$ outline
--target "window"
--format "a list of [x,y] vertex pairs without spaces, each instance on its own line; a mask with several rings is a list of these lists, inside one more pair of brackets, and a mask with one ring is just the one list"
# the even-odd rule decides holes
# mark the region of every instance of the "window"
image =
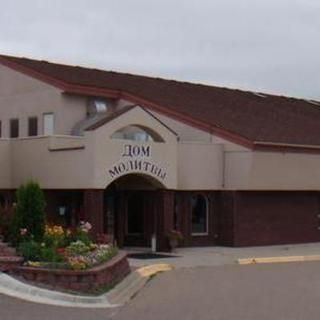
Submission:
[[123,139],[128,140],[145,142],[153,140],[151,136],[145,131],[142,129],[136,126],[128,126],[124,128],[115,132],[112,136],[112,138],[117,139]]
[[207,235],[208,233],[208,199],[203,195],[199,194],[194,196],[193,196],[191,200],[192,218],[192,235]]
[[5,198],[3,194],[0,194],[0,208],[4,209],[5,208],[6,202]]
[[114,132],[111,136],[112,139],[122,139],[135,141],[144,142],[154,141],[155,142],[164,142],[164,139],[156,132],[153,129],[146,127],[138,125],[129,125],[127,126],[122,128]]
[[37,136],[38,134],[38,118],[36,117],[30,117],[28,120],[28,136]]
[[52,113],[45,113],[47,114],[43,114],[43,134],[46,135],[53,135],[54,133],[54,114]]
[[11,138],[15,138],[19,137],[19,119],[11,119],[10,122],[10,136]]

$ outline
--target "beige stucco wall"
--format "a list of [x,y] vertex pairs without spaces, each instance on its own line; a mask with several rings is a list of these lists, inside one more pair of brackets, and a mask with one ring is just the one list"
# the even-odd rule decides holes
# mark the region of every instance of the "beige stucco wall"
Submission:
[[[37,138],[15,139],[11,141],[12,183],[14,188],[31,179],[38,181],[42,188],[61,188],[72,189],[82,188],[86,185],[90,188],[94,187],[92,184],[92,164],[90,152],[83,152],[86,149],[57,151],[50,151],[51,137],[35,137]],[[86,144],[86,139],[82,137],[84,144]]]
[[[126,174],[132,173],[147,174],[160,182],[166,188],[175,189],[177,185],[176,167],[177,169],[176,136],[140,108],[136,108],[96,130],[86,132],[84,137],[59,136],[12,139],[8,145],[11,149],[4,153],[10,160],[6,165],[12,164],[12,187],[15,188],[31,179],[38,181],[43,189],[70,189],[105,188],[116,179]],[[115,131],[129,124],[135,124],[140,120],[143,124],[156,130],[164,139],[166,143],[149,142],[143,143],[109,138]],[[130,170],[111,177],[109,170],[114,170],[114,167],[127,160],[148,161],[148,170]],[[123,154],[128,152],[128,145],[135,147],[144,146],[144,150],[149,150],[147,154],[124,158]],[[149,169],[153,166],[161,171],[158,176]],[[1,185],[4,180],[0,180],[1,188],[5,188]],[[73,149],[68,150],[68,146]],[[2,160],[0,156],[0,165]],[[2,146],[0,143],[0,151]]]
[[191,142],[187,143],[179,143],[178,148],[178,164],[177,168],[178,176],[178,189],[185,190],[208,190],[221,189],[223,182],[223,145],[219,144],[213,144]]
[[74,124],[86,117],[86,104],[87,102],[85,98],[62,94],[62,92],[54,87],[6,67],[0,65],[0,119],[2,122],[2,137],[9,137],[9,122],[11,118],[19,118],[20,136],[23,137],[27,136],[28,124],[28,117],[38,116],[38,130],[40,135],[43,134],[43,114],[53,112],[55,116],[55,134],[70,134]]
[[[176,135],[147,113],[137,107],[95,130],[86,132],[84,137],[61,136],[8,139],[0,139],[0,164],[2,169],[0,173],[0,189],[15,188],[30,179],[38,180],[43,188],[54,189],[70,189],[105,188],[118,178],[127,174],[136,173],[151,176],[166,188],[185,190],[320,190],[320,155],[310,154],[263,152],[252,152],[241,147],[227,146],[221,143],[211,143],[195,141],[185,142],[178,142]],[[151,128],[160,134],[166,142],[141,142],[110,138],[114,132],[128,125],[140,124]],[[132,167],[136,160],[141,166]],[[133,148],[138,151],[134,155]],[[142,167],[145,162],[149,164],[144,164],[147,169]]]
[[[90,135],[95,149],[94,168],[95,185],[105,188],[117,178],[130,173],[139,173],[148,174],[143,170],[134,170],[126,171],[118,175],[111,177],[109,170],[113,170],[115,166],[120,165],[120,163],[128,163],[128,161],[146,161],[154,165],[165,173],[164,179],[150,172],[148,173],[152,176],[167,188],[171,189],[175,189],[177,185],[177,175],[176,171],[177,163],[177,141],[176,136],[156,120],[140,108],[138,107],[131,110],[126,113],[94,131],[87,133],[87,135]],[[156,142],[142,142],[117,139],[110,139],[111,135],[116,131],[129,125],[138,125],[143,125],[152,129],[161,135],[166,143]],[[149,156],[137,155],[139,156],[122,156],[128,152],[129,145],[138,149],[139,147],[150,147],[150,152]]]
[[[133,109],[95,130],[86,132],[83,137],[71,137],[70,133],[75,124],[85,118],[88,99],[84,97],[63,94],[59,89],[0,65],[0,119],[2,123],[3,137],[7,137],[9,132],[9,119],[20,118],[20,136],[27,136],[28,116],[38,116],[40,135],[42,131],[42,114],[48,112],[55,112],[55,136],[11,139],[0,139],[0,189],[15,188],[30,179],[38,180],[43,188],[69,189],[104,188],[121,176],[131,173],[148,174],[168,189],[195,190],[214,190],[219,189],[236,190],[320,190],[320,155],[300,153],[253,152],[241,146],[158,113],[152,111],[155,118],[139,107]],[[166,143],[152,142],[136,142],[110,138],[113,133],[128,125],[142,125],[152,129],[161,135]],[[119,108],[132,103],[120,100],[116,107]],[[128,155],[130,147],[140,151],[135,154]],[[128,167],[137,161],[139,165],[135,167]]]
[[252,152],[249,150],[224,150],[224,160],[223,171],[224,169],[223,177],[224,175],[223,181],[224,179],[223,187],[228,190],[244,189],[248,189],[249,183],[250,172],[252,165]]
[[[109,171],[122,162],[129,160],[145,160],[162,168],[162,173],[167,173],[164,180],[150,173],[147,175],[153,176],[165,187],[170,189],[193,190],[320,190],[320,174],[319,169],[320,155],[292,154],[285,154],[258,152],[224,153],[222,145],[211,145],[186,143],[177,145],[150,142],[143,143],[109,139],[107,135],[93,131],[83,138],[67,139],[63,137],[43,137],[0,141],[0,189],[15,188],[30,179],[38,180],[43,188],[81,189],[86,188],[104,188],[117,178],[128,173],[145,173],[141,170],[130,170],[111,177]],[[150,146],[150,157],[123,157],[128,145],[137,146]],[[77,148],[83,145],[85,149],[69,150],[63,150],[67,145],[67,141],[73,147]]]
[[11,153],[11,144],[9,139],[0,139],[0,185],[1,189],[10,189],[12,186],[12,165],[11,158],[12,160]]
[[252,163],[249,174],[249,183],[248,187],[254,189],[264,189],[287,190],[320,190],[320,154],[294,153],[266,152],[252,152]]

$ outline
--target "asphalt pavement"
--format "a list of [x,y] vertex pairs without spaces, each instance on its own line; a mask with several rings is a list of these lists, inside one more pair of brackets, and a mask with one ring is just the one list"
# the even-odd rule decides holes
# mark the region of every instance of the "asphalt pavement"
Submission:
[[65,318],[69,320],[94,320],[107,319],[122,320],[126,319],[153,320],[168,320],[172,319],[197,320],[232,320],[236,319],[251,320],[275,320],[318,320],[320,312],[320,262],[300,262],[296,263],[267,264],[263,265],[231,265],[187,268],[183,268],[157,275],[124,307],[108,309],[79,309],[41,305],[18,300],[4,296],[0,296],[0,320],[55,320],[61,318]]
[[125,307],[116,311],[114,319],[118,320],[131,319],[137,319],[168,320],[173,319],[196,320],[233,320],[237,319],[246,320],[319,320],[320,316],[320,262],[302,262],[300,263],[290,263],[259,265],[249,265],[245,266],[233,265],[214,267],[201,267],[178,270],[161,274],[155,278]]

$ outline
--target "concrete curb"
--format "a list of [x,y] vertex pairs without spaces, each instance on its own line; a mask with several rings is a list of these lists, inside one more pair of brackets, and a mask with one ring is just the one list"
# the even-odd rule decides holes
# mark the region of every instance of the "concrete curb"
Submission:
[[151,277],[160,272],[170,271],[174,269],[172,265],[166,264],[155,264],[153,265],[149,265],[138,269],[132,273],[126,278],[113,290],[108,293],[107,294],[108,299],[111,303],[119,305],[123,305],[129,301],[134,295],[142,289]]
[[311,255],[307,256],[288,256],[268,257],[255,257],[247,258],[237,259],[238,264],[242,265],[255,264],[277,263],[279,263],[298,262],[315,261],[320,261],[320,255]]
[[121,282],[117,286],[107,293],[96,297],[92,296],[76,295],[59,292],[45,289],[30,285],[20,281],[4,273],[0,273],[0,294],[8,295],[9,296],[31,302],[66,307],[95,308],[112,308],[121,306],[130,300],[147,282],[151,276],[159,272],[168,271],[174,269],[170,266],[165,264],[160,265],[153,265],[138,269],[130,274]]

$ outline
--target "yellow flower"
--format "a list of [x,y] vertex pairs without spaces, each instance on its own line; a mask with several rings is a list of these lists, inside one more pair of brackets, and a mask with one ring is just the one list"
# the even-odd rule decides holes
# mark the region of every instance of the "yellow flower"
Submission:
[[40,267],[41,265],[41,263],[40,262],[32,261],[28,261],[27,264],[28,266],[35,267]]

